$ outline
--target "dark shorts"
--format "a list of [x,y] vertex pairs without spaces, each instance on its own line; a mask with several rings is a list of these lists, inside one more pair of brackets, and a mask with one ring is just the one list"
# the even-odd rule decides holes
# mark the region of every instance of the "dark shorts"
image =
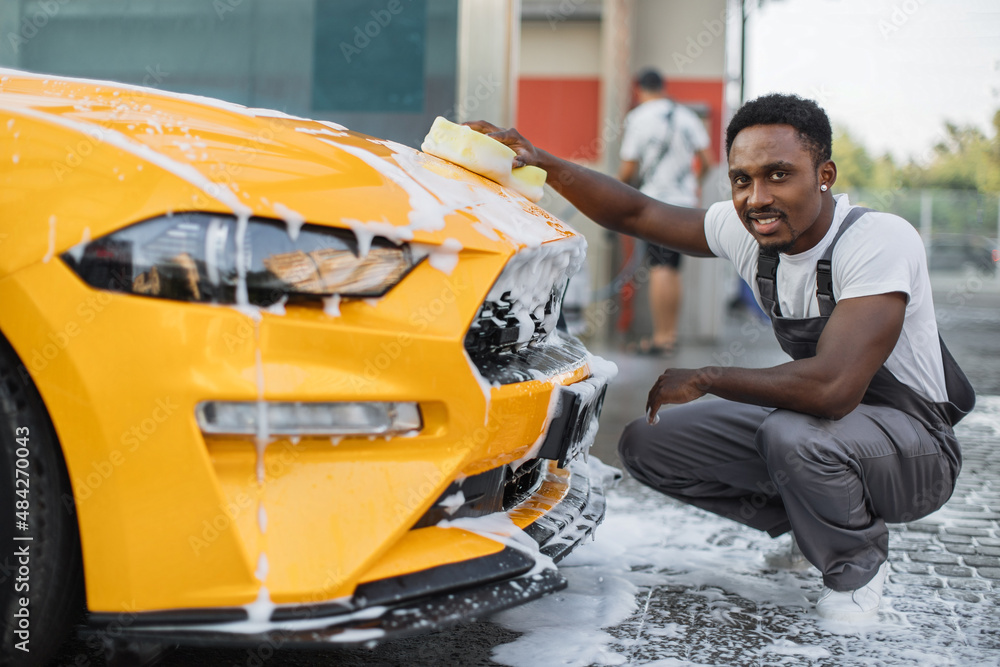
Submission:
[[665,266],[676,269],[680,266],[681,254],[672,250],[650,243],[646,243],[646,254],[649,259],[650,266]]

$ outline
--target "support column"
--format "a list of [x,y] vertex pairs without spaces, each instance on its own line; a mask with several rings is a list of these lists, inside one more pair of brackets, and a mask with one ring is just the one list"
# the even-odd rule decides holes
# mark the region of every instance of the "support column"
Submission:
[[517,99],[518,57],[520,38],[520,0],[460,0],[459,11],[458,70],[456,120],[460,122],[477,119],[487,120],[502,127],[510,127],[515,116]]

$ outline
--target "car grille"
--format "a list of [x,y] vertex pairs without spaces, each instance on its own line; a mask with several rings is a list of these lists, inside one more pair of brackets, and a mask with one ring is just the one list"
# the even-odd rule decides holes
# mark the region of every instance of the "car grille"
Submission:
[[[532,459],[515,470],[505,465],[464,479],[460,482],[453,482],[413,527],[414,529],[437,525],[440,521],[466,517],[477,517],[511,509],[525,500],[537,489],[541,482],[545,462],[541,459]],[[463,494],[464,502],[458,506],[446,507],[440,504],[460,492]]]
[[569,278],[584,261],[586,245],[581,237],[569,237],[559,241],[523,249],[512,256],[485,299],[465,336],[464,345],[471,360],[485,380],[491,383],[507,384],[526,381],[543,376],[548,377],[580,365],[586,357],[586,350],[580,345],[561,351],[573,338],[567,334],[561,335],[557,328],[563,298]]
[[543,307],[535,312],[526,314],[528,319],[513,316],[512,311],[516,312],[517,302],[510,292],[506,292],[496,301],[485,301],[481,307],[466,336],[465,347],[474,360],[495,355],[507,354],[522,350],[529,346],[537,346],[544,343],[554,327],[561,306],[562,290],[553,289]]

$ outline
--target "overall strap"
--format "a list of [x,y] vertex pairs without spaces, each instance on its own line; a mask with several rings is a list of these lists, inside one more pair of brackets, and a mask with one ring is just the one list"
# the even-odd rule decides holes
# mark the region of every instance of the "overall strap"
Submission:
[[[874,209],[862,207],[852,207],[841,224],[836,235],[822,257],[817,263],[817,297],[821,315],[830,316],[834,306],[831,260],[834,248],[843,233],[861,217]],[[758,254],[756,281],[764,310],[769,317],[772,313],[781,316],[776,281],[779,256],[768,254],[761,248]]]
[[776,283],[777,269],[780,256],[767,254],[761,248],[758,257],[756,280],[764,311],[770,318],[772,313],[780,316],[780,306],[778,302]]
[[851,208],[842,222],[835,237],[817,263],[817,300],[821,315],[826,317],[830,316],[836,303],[833,293],[832,264],[832,254],[837,243],[846,230],[865,214],[874,210],[866,207],[855,206]]

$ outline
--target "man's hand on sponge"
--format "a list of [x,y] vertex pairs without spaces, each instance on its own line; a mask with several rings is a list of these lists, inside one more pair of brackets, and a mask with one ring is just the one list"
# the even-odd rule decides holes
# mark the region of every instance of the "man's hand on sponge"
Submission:
[[434,122],[421,147],[423,151],[459,165],[519,192],[534,203],[542,198],[547,173],[533,164],[538,158],[534,147],[515,130],[503,130],[485,121],[476,121],[463,125],[453,123],[439,116]]

